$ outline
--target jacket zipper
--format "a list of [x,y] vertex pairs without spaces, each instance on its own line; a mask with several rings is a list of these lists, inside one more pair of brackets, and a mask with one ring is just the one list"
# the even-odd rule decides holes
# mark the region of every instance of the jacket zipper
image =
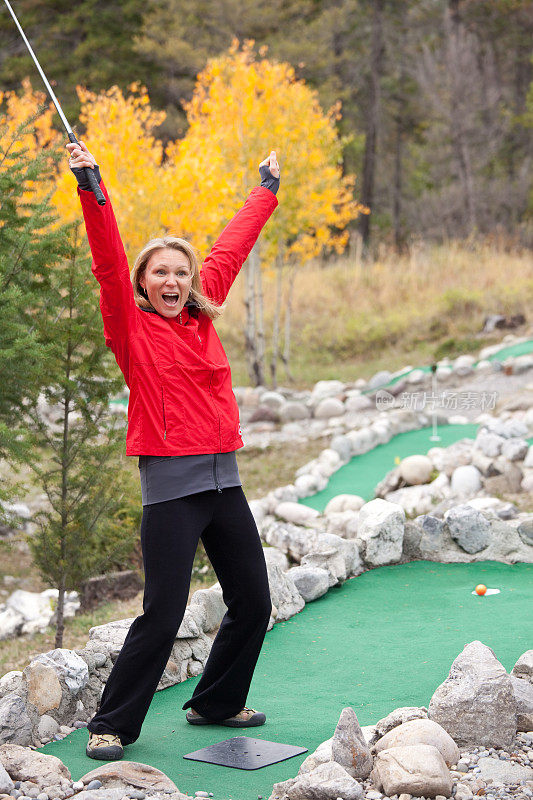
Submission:
[[221,493],[222,491],[218,481],[217,466],[217,461],[218,455],[214,453],[213,470],[213,477],[215,485],[217,492]]
[[162,385],[161,390],[162,409],[163,417],[164,435],[163,437],[165,441],[167,437],[166,422],[165,410],[164,397],[164,390]]

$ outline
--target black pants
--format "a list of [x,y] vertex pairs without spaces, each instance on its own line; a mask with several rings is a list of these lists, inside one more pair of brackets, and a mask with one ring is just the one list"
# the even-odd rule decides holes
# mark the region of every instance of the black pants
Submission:
[[98,710],[87,726],[90,732],[118,734],[123,745],[132,743],[139,737],[142,724],[171,652],[187,603],[193,560],[200,536],[222,588],[224,600],[228,608],[214,642],[202,676],[191,698],[184,705],[215,721],[223,720],[239,712],[244,706],[271,612],[271,604],[265,560],[256,525],[241,487],[230,487],[219,492],[212,490],[144,507],[141,534],[145,579],[143,614],[133,621],[104,689]]

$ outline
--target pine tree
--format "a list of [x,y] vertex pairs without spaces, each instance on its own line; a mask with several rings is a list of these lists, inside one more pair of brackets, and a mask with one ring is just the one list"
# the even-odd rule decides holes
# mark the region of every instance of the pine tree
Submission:
[[[122,519],[130,499],[130,485],[120,464],[119,454],[124,448],[124,430],[109,412],[109,399],[122,385],[123,381],[105,345],[95,283],[90,275],[88,258],[82,250],[79,224],[70,228],[71,238],[68,255],[64,262],[50,273],[45,303],[35,324],[38,341],[47,349],[47,383],[39,402],[30,403],[27,410],[33,445],[44,458],[31,461],[31,466],[48,499],[48,507],[37,516],[38,532],[27,538],[32,554],[44,581],[58,590],[58,597],[55,647],[62,647],[65,591],[78,589],[84,580],[128,559],[134,545],[135,527],[122,526]],[[46,419],[46,411],[52,409],[52,419]]]
[[[42,188],[50,178],[50,160],[44,154],[35,157],[19,144],[31,133],[34,120],[28,120],[16,128],[13,134],[6,134],[8,125],[0,121],[0,303],[2,310],[2,323],[0,327],[0,350],[2,354],[0,378],[0,458],[10,462],[22,460],[28,452],[22,416],[23,401],[36,398],[44,378],[43,365],[47,350],[45,344],[39,340],[35,326],[50,271],[65,251],[64,231],[60,228],[51,229],[52,217],[48,198],[43,196]],[[6,487],[0,487],[0,491],[4,499],[8,496]]]

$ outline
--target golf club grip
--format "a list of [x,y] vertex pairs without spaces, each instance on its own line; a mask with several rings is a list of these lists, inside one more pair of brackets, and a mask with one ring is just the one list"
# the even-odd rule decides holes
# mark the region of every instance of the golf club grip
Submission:
[[89,183],[99,205],[102,206],[106,204],[106,200],[104,195],[95,177],[94,172],[91,168],[85,167],[85,173],[88,179]]
[[[94,172],[91,168],[85,167],[85,174],[87,179],[99,205],[104,206],[106,203],[106,199],[95,177]],[[68,133],[69,140],[71,143],[80,144],[79,143],[74,133],[71,129]]]

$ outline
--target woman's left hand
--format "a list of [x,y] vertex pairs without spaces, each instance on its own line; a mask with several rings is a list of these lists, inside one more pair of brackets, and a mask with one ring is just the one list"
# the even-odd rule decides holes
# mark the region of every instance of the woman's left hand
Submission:
[[259,169],[263,166],[267,166],[272,174],[272,176],[279,179],[280,177],[280,170],[275,151],[271,151],[270,155],[263,161],[259,165]]

